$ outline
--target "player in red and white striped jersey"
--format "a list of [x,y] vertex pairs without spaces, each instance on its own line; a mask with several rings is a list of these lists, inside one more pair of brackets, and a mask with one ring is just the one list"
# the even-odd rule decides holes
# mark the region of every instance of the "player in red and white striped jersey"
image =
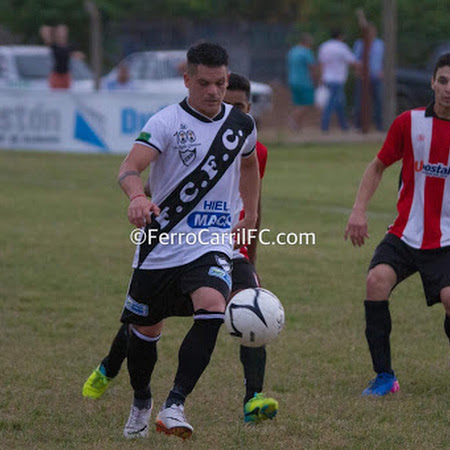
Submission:
[[427,107],[407,111],[396,118],[391,126],[383,146],[376,157],[368,166],[363,176],[345,232],[345,240],[349,237],[354,245],[361,246],[369,236],[366,212],[368,204],[377,189],[385,169],[397,161],[402,161],[401,181],[397,204],[398,216],[385,237],[374,252],[367,277],[365,309],[366,317],[366,336],[377,376],[362,394],[380,396],[400,389],[391,364],[390,345],[391,320],[388,301],[392,288],[415,272],[420,273],[428,306],[441,302],[445,309],[445,332],[450,340],[450,104],[450,52],[438,58],[430,83],[436,99]]

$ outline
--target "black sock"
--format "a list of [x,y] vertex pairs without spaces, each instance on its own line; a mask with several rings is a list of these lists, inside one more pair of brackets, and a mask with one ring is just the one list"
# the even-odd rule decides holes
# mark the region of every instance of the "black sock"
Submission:
[[391,318],[389,310],[389,303],[387,300],[383,301],[366,301],[364,303],[365,307],[366,327],[365,333],[369,348],[372,358],[374,371],[378,374],[384,372],[394,374],[391,365],[390,341],[391,323]]
[[445,317],[444,326],[445,332],[450,342],[450,318],[446,313]]
[[179,364],[173,387],[166,401],[166,406],[169,407],[175,403],[183,404],[185,398],[194,388],[198,380],[209,363],[216,341],[219,330],[223,322],[224,313],[200,310],[195,313],[193,325],[187,334],[179,350]]
[[103,360],[101,364],[104,369],[104,374],[109,378],[114,378],[119,372],[122,364],[127,355],[128,337],[128,324],[122,324],[117,333],[112,343],[109,353]]
[[266,360],[266,350],[265,346],[253,348],[240,345],[240,360],[243,365],[245,381],[246,391],[244,399],[244,404],[254,396],[254,394],[262,392],[263,388]]
[[159,336],[155,338],[149,338],[139,333],[132,328],[129,335],[127,358],[128,358],[128,368],[131,385],[134,391],[135,405],[139,407],[140,403],[148,407],[150,404],[151,395],[150,384],[150,379],[157,360],[157,343]]

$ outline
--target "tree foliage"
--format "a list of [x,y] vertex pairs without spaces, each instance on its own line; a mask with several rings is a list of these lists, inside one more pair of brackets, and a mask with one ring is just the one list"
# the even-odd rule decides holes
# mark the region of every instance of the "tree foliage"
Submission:
[[[343,2],[331,0],[232,0],[95,0],[101,11],[106,25],[110,22],[133,21],[149,22],[160,19],[181,18],[193,21],[223,19],[244,21],[296,23],[298,31],[310,31],[318,43],[328,38],[330,29],[338,27],[345,31],[349,42],[353,41],[359,34],[355,12],[357,8],[363,6],[368,18],[376,24],[382,34],[382,14],[383,0],[347,0]],[[43,23],[50,24],[67,23],[71,30],[71,40],[83,49],[88,50],[88,17],[81,0],[2,0],[2,12],[0,24],[19,36],[22,43],[34,43],[39,41],[38,30]],[[398,0],[398,37],[401,63],[409,62],[418,65],[422,62],[424,57],[436,43],[448,39],[448,18],[450,14],[450,2],[446,0]],[[294,41],[298,36],[291,36]]]

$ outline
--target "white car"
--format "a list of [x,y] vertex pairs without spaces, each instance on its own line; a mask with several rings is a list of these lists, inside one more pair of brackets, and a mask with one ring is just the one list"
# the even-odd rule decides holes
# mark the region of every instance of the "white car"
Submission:
[[[48,80],[48,76],[52,69],[53,64],[51,50],[45,46],[18,46],[10,45],[8,46],[0,46],[0,88],[20,88],[43,89],[49,89]],[[70,62],[70,69],[72,77],[72,85],[71,89],[78,91],[87,91],[92,90],[94,86],[93,77],[91,71],[87,65],[82,59],[76,58],[72,58]]]
[[[106,87],[109,82],[116,79],[118,67],[122,63],[126,64],[130,72],[130,76],[133,90],[140,90],[151,93],[156,93],[167,92],[171,98],[182,98],[188,94],[182,78],[186,61],[186,51],[180,50],[172,50],[170,51],[154,51],[138,52],[130,54],[106,75],[102,80],[102,86]],[[263,112],[270,109],[272,100],[272,90],[270,86],[266,84],[251,81],[251,92],[252,114],[256,119],[260,117]]]

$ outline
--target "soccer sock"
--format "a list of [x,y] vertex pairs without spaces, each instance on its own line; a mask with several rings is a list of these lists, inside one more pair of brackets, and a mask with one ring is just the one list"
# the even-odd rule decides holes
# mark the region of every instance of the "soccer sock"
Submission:
[[450,342],[450,318],[446,313],[445,317],[444,326],[445,332]]
[[127,355],[128,337],[128,324],[122,324],[117,333],[112,343],[109,353],[103,360],[101,364],[101,372],[109,378],[114,378],[119,372],[122,364]]
[[265,346],[257,347],[253,348],[240,345],[240,360],[243,365],[245,381],[246,391],[244,399],[244,404],[252,398],[254,394],[262,392],[264,380],[266,361],[266,350]]
[[394,373],[391,366],[390,340],[391,324],[391,318],[389,308],[389,303],[387,300],[381,301],[366,301],[364,303],[365,308],[366,328],[365,332],[370,351],[372,358],[374,371],[378,374],[385,372],[393,374]]
[[134,405],[140,408],[149,407],[151,400],[150,379],[157,360],[157,342],[161,336],[153,337],[149,337],[142,334],[132,327],[129,336],[128,350],[127,354],[128,362],[128,368],[131,385],[134,391]]
[[212,312],[204,310],[199,310],[195,312],[193,325],[187,334],[179,350],[179,364],[173,388],[170,392],[165,404],[169,408],[173,403],[183,404],[186,397],[194,388],[198,380],[209,363],[216,341],[219,330],[224,320],[224,312]]

